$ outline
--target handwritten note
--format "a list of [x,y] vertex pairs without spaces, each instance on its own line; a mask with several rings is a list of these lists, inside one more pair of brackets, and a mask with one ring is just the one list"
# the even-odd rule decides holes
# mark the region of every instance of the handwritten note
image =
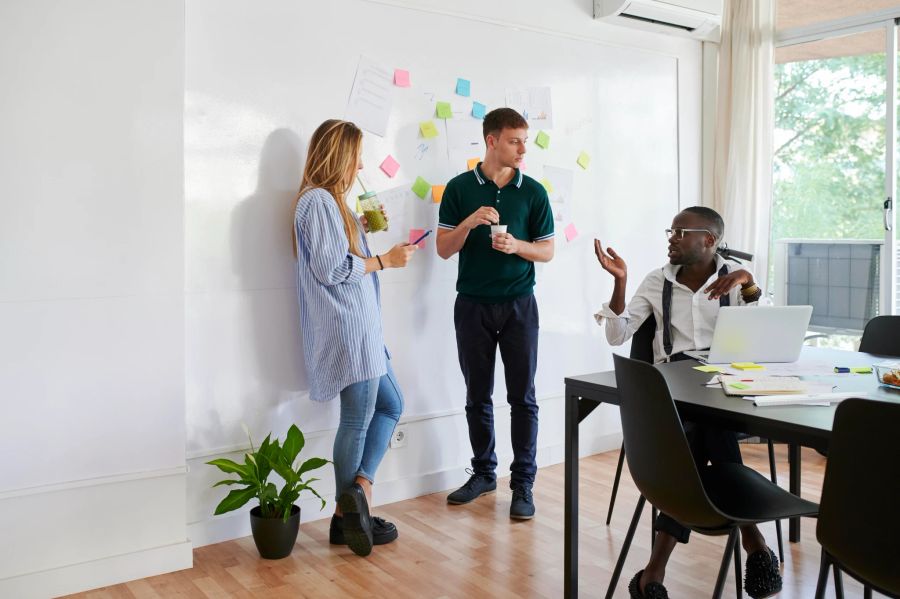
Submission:
[[345,114],[346,119],[355,123],[360,127],[382,137],[386,134],[388,120],[392,106],[391,76],[389,71],[372,60],[361,56]]
[[578,232],[574,224],[575,223],[570,223],[565,227],[564,232],[567,242],[571,242],[578,236]]
[[439,203],[442,201],[442,197],[446,188],[446,185],[432,185],[432,197],[434,203]]
[[409,71],[401,69],[395,69],[394,74],[394,84],[399,87],[411,87],[410,76]]
[[419,198],[424,199],[428,193],[431,188],[431,184],[424,179],[419,175],[412,186],[412,190]]
[[429,138],[433,138],[438,136],[438,131],[433,121],[426,121],[420,123],[420,131],[423,137],[427,139]]
[[399,163],[389,154],[380,165],[380,169],[391,178],[395,176],[397,172],[400,167]]
[[535,144],[543,149],[547,149],[549,145],[550,139],[549,135],[543,131],[539,131],[535,140]]
[[481,119],[485,118],[486,110],[486,105],[476,101],[477,102],[473,102],[472,109],[471,113],[473,117]]
[[590,156],[586,152],[582,151],[579,155],[577,159],[577,164],[586,170],[590,162]]
[[436,113],[437,117],[443,119],[447,119],[452,118],[452,108],[450,102],[442,102],[440,101],[436,103]]

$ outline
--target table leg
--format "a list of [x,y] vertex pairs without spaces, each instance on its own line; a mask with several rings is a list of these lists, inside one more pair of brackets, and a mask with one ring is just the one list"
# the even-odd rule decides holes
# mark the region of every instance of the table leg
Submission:
[[567,389],[566,393],[565,422],[565,457],[564,502],[564,598],[573,599],[578,596],[578,497],[579,409],[580,397],[569,394]]
[[[791,493],[799,497],[800,493],[801,459],[801,449],[799,445],[795,444],[788,444],[789,469],[790,473],[789,489]],[[800,517],[790,518],[789,527],[789,541],[795,543],[800,541]]]

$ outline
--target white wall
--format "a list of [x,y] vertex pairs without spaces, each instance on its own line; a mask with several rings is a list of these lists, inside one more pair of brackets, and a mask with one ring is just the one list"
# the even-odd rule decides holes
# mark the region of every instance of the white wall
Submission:
[[[360,51],[375,57],[436,57],[446,76],[458,76],[452,65],[482,73],[478,41],[458,47],[439,43],[444,36],[460,39],[480,31],[486,58],[495,43],[529,44],[529,40],[558,40],[557,47],[582,49],[583,55],[560,52],[557,83],[570,88],[578,73],[627,85],[628,64],[675,70],[674,92],[650,88],[642,98],[677,103],[677,123],[670,123],[678,153],[672,158],[673,182],[659,205],[638,196],[629,211],[621,201],[632,200],[618,181],[641,183],[642,155],[603,140],[623,120],[655,117],[621,105],[622,113],[588,115],[598,123],[594,168],[614,171],[607,180],[593,178],[582,200],[596,190],[595,201],[604,204],[600,222],[579,222],[584,268],[596,268],[590,257],[590,236],[610,230],[628,246],[631,265],[642,271],[664,261],[662,227],[642,227],[647,211],[667,224],[678,206],[700,203],[700,42],[594,23],[589,0],[456,3],[348,0],[312,5],[279,0],[254,3],[197,0],[187,4],[185,141],[186,221],[186,350],[189,535],[195,546],[250,534],[246,514],[210,517],[223,492],[209,488],[221,476],[203,461],[245,448],[241,422],[249,426],[257,441],[269,431],[282,435],[292,421],[308,433],[306,455],[330,456],[337,419],[336,403],[310,407],[300,341],[290,248],[290,216],[310,133],[323,118],[342,116]],[[447,409],[407,417],[409,446],[389,451],[378,474],[374,502],[382,504],[452,487],[464,480],[470,454],[463,408],[464,396],[446,397]],[[563,336],[542,350],[538,367],[566,370],[566,339],[594,351],[588,370],[611,368],[611,355],[599,327],[589,328],[590,312],[611,294],[611,281],[600,274],[571,278],[577,300],[571,301],[555,271],[570,248],[559,235],[557,260],[538,273],[538,294],[544,322],[578,321],[579,338]],[[404,389],[414,388],[414,373],[423,362],[441,358],[447,379],[460,378],[454,352],[450,307],[445,313],[447,339],[429,339],[427,349],[410,352],[410,336],[397,337],[393,326],[385,330]],[[538,460],[541,467],[563,460],[563,403],[559,387],[551,392],[538,392],[541,409]],[[585,454],[617,447],[621,439],[618,411],[603,407],[583,425],[582,447]],[[500,473],[510,462],[508,407],[496,393]],[[513,67],[527,85],[544,82],[527,80],[530,71],[553,69],[553,57],[545,57],[528,69],[535,50],[522,46],[522,61]],[[303,521],[329,516],[331,505],[320,513],[316,499],[302,501]],[[327,497],[333,493],[333,473],[325,470],[319,488]],[[452,300],[452,295],[416,313],[439,319],[436,308]],[[432,45],[422,44],[422,27],[437,27]],[[398,323],[402,310],[387,305],[386,322]],[[381,279],[387,296],[396,292],[390,272]],[[335,48],[321,43],[320,31],[333,31]],[[366,146],[391,147],[372,135],[367,135]],[[556,143],[564,141],[561,130],[552,132]],[[599,94],[615,95],[617,88],[601,89]],[[378,168],[372,153],[367,172]],[[602,54],[607,64],[592,61]],[[361,22],[368,33],[358,36]],[[615,167],[601,164],[606,156]]]
[[185,534],[183,220],[183,3],[179,0],[84,0],[78,3],[47,0],[6,0],[0,4],[0,316],[0,394],[2,398],[0,504],[0,597],[52,596],[190,566],[192,553]]

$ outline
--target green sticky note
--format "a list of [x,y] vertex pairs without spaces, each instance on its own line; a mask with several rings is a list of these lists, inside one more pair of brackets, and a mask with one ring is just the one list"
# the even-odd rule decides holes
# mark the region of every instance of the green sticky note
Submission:
[[872,368],[867,366],[861,367],[851,367],[850,370],[852,373],[859,374],[868,374],[872,373]]
[[548,179],[544,178],[540,182],[544,187],[548,194],[552,194],[553,192],[553,187],[551,183]]
[[585,170],[587,169],[590,162],[590,157],[587,153],[582,151],[579,155],[577,159],[577,164],[581,166]]
[[433,121],[426,121],[420,123],[420,132],[424,138],[433,138],[438,136],[438,131]]
[[535,140],[536,145],[546,150],[549,145],[550,138],[548,134],[543,131],[539,131]]
[[448,102],[436,102],[436,113],[438,118],[447,119],[452,117],[452,113],[451,104]]
[[421,177],[417,177],[412,187],[412,191],[419,197],[423,199],[426,197],[431,188],[431,184],[425,180]]
[[701,365],[693,367],[693,369],[706,373],[722,372],[722,369],[720,367],[708,365]]
[[730,383],[729,386],[733,388],[741,390],[750,388],[749,387],[749,385],[742,383],[736,382],[738,383]]

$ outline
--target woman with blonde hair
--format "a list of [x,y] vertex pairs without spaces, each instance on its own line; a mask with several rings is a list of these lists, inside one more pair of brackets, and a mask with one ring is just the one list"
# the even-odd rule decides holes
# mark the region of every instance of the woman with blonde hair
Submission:
[[312,135],[294,215],[294,250],[297,258],[298,292],[304,353],[309,377],[311,400],[324,402],[340,396],[340,421],[333,449],[337,506],[331,522],[330,543],[347,545],[359,556],[369,555],[373,545],[392,542],[398,535],[395,525],[368,514],[375,472],[386,451],[404,404],[383,339],[378,270],[405,267],[417,247],[400,243],[383,255],[372,256],[365,237],[365,226],[347,206],[346,197],[361,166],[362,131],[351,122],[328,119]]

